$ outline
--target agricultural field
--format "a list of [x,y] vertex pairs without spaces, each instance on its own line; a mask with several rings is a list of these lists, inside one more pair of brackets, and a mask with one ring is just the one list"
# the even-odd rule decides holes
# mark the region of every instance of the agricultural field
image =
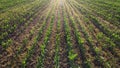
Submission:
[[120,0],[0,0],[0,68],[120,68]]

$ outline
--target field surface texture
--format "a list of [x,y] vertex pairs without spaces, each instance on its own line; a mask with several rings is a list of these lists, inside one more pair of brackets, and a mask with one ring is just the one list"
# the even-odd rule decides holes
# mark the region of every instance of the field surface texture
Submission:
[[120,0],[0,0],[0,68],[120,68]]

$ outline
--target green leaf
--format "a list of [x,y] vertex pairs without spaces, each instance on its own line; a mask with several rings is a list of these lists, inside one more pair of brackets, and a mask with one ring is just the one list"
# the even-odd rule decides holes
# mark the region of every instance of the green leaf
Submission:
[[70,60],[74,60],[77,56],[77,54],[72,54],[68,56]]

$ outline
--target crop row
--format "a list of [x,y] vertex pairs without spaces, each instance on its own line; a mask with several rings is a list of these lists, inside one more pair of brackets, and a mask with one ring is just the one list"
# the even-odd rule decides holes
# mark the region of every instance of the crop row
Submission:
[[23,0],[16,0],[18,1],[12,0],[13,1],[5,0],[1,0],[0,3],[0,11],[1,9],[0,13],[2,13],[6,11],[16,7],[21,5],[25,5],[24,4],[32,2],[34,0],[27,0],[29,1]]
[[[1,25],[0,29],[2,30],[0,33],[0,43],[4,48],[8,47],[6,45],[11,43],[12,40],[10,38],[13,34],[12,35],[13,31],[15,34],[15,31],[19,28],[20,28],[21,25],[24,26],[24,24],[28,25],[28,23],[23,23],[25,22],[29,19],[30,20],[32,20],[31,16],[32,18],[33,14],[36,14],[34,13],[38,11],[39,10],[34,10],[41,5],[38,4],[40,3],[36,4],[36,1],[35,1],[30,4],[25,5],[21,7],[21,5],[19,8],[11,10],[11,11],[1,14],[2,17],[1,18],[2,20],[0,24],[1,24],[0,27]],[[23,10],[24,9],[24,11],[20,11]],[[17,13],[14,13],[15,12]],[[9,17],[6,17],[7,16]]]
[[[100,63],[100,64],[104,63],[106,64],[102,64],[106,67],[110,67],[110,66],[109,62],[107,62],[103,61],[103,57],[101,57],[103,56],[99,57],[101,55],[98,55],[98,53],[102,52],[101,49],[100,49],[97,47],[93,47],[93,42],[94,44],[93,39],[91,39],[89,35],[86,33],[85,29],[81,26],[79,26],[79,29],[81,29],[83,34],[84,34],[87,41],[91,46],[90,47],[93,52],[94,54],[95,52],[96,58]],[[111,46],[111,48],[114,49],[114,45],[116,44],[112,43],[112,40],[111,42],[109,38],[105,40],[108,40],[105,42],[108,42]],[[80,20],[77,18],[75,18],[79,20],[77,21],[80,22],[82,21],[78,21]],[[72,18],[71,16],[71,19],[73,19],[76,17]],[[71,20],[75,23],[72,24],[76,23],[73,21],[75,20]],[[78,24],[81,25],[83,24]],[[71,25],[73,26],[75,25]],[[99,58],[98,60],[98,56]],[[75,10],[75,7],[74,8]],[[84,18],[85,18],[85,17],[84,16]],[[99,42],[100,42],[100,41],[99,40]],[[107,43],[107,45],[108,45],[108,44]],[[114,50],[112,50],[112,51],[113,51]],[[115,52],[114,51],[114,53],[115,53]]]
[[[51,36],[52,28],[52,27],[54,23],[54,19],[55,17],[53,12],[55,11],[52,11],[51,14],[50,20],[50,24],[47,30],[43,41],[41,45],[40,46],[40,50],[41,50],[38,60],[37,64],[37,68],[41,68],[44,67],[44,63],[46,52],[46,48],[49,42],[50,36]],[[55,6],[51,8],[54,8],[51,10],[55,10]]]
[[41,39],[43,33],[43,29],[44,30],[47,23],[47,21],[45,21],[49,18],[50,12],[51,11],[49,11],[44,21],[43,22],[43,23],[39,29],[38,31],[39,31],[37,36],[34,37],[34,39],[33,43],[29,49],[25,58],[24,59],[23,61],[22,59],[22,67],[26,68],[24,67],[26,67],[26,64],[28,60],[32,55],[34,53],[35,49],[36,46],[39,45],[38,43]]
[[[120,37],[118,33],[113,33],[110,29],[106,28],[106,26],[100,23],[100,21],[95,17],[94,16],[93,14],[92,14],[82,7],[80,9],[79,7],[75,5],[79,11],[83,13],[89,20],[91,20],[94,25],[98,28],[106,35],[108,35],[106,36],[112,39],[112,40],[116,45],[120,45],[119,41],[120,39]],[[120,46],[118,46],[118,47],[119,47]]]
[[58,17],[57,26],[57,30],[56,39],[55,37],[56,41],[55,46],[56,44],[55,49],[55,54],[54,58],[55,68],[59,68],[60,66],[60,62],[59,64],[60,60],[59,52],[60,50],[60,32],[59,34],[60,28],[60,23],[61,25],[60,16],[60,12],[58,12]]
[[[83,5],[87,5],[88,9],[90,7],[94,13],[95,13],[99,16],[100,16],[106,20],[107,20],[111,23],[119,27],[120,27],[119,24],[119,19],[120,17],[119,12],[120,8],[119,10],[120,5],[116,2],[108,1],[103,1],[98,0],[96,1],[97,0],[93,1],[84,0],[86,1],[81,1],[85,4]],[[80,4],[80,1],[79,2]],[[113,23],[113,21],[114,21],[114,22]]]
[[73,10],[72,7],[71,9],[69,5],[67,8],[67,11],[67,12],[69,16],[68,18],[69,18],[71,26],[74,30],[75,39],[77,43],[77,47],[78,47],[81,53],[82,58],[83,62],[82,60],[83,64],[83,67],[91,67],[91,64],[89,59],[87,58],[86,53],[86,48],[84,46],[86,45],[84,44],[85,42],[81,36],[81,32],[80,32],[78,27],[77,29],[76,22],[74,20],[73,16],[71,16],[71,12],[69,10],[68,12],[69,9]]
[[67,47],[66,51],[67,49],[67,54],[68,58],[67,56],[69,62],[67,63],[69,63],[70,67],[74,67],[75,66],[74,61],[77,56],[78,55],[74,52],[73,47],[72,38],[70,32],[71,34],[69,25],[68,22],[69,24],[66,12],[65,11],[63,12],[64,18],[64,23],[65,29],[65,33],[66,39],[65,37],[66,41],[67,45],[66,45]]

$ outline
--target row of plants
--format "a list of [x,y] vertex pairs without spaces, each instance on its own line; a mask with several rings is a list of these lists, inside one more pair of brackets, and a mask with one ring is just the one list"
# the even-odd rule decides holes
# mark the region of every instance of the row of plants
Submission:
[[120,18],[119,11],[120,9],[118,8],[120,5],[119,5],[112,1],[106,2],[108,1],[98,1],[100,0],[95,1],[91,1],[85,0],[87,1],[82,1],[84,2],[84,6],[88,6],[87,7],[91,9],[89,10],[91,10],[99,16],[103,18],[113,24],[119,27],[120,29],[119,23],[120,19],[118,18]]
[[[26,46],[29,42],[29,40],[31,40],[33,36],[36,32],[35,31],[36,29],[34,28],[39,27],[39,20],[37,24],[35,25],[37,26],[32,27],[32,29],[30,31],[29,37],[26,37],[22,40],[22,44],[18,46],[18,48],[16,52],[16,56],[18,56],[21,52],[22,54],[22,52]],[[41,18],[42,18],[42,17],[41,16]]]
[[48,45],[51,34],[52,30],[52,27],[54,23],[54,16],[51,17],[50,25],[46,32],[45,39],[44,37],[44,42],[40,45],[40,49],[41,51],[40,55],[38,59],[37,66],[37,68],[41,68],[45,66],[42,65],[44,65],[44,61],[46,52],[46,46]]
[[93,44],[94,42],[93,43],[94,39],[93,41],[92,36],[88,35],[88,34],[84,28],[85,27],[80,26],[79,27],[82,31],[85,37],[85,38],[89,45],[91,51],[92,51],[95,58],[94,60],[96,62],[94,63],[98,63],[96,64],[101,66],[110,68],[110,64],[109,63],[104,61],[104,57],[102,55],[102,50],[98,48],[98,47]]
[[97,27],[106,35],[117,45],[119,46],[116,46],[120,48],[119,44],[120,46],[120,35],[117,34],[112,32],[106,28],[102,26],[99,22],[95,17],[91,16],[92,19],[91,20],[96,27]]
[[[108,37],[107,37],[101,32],[102,33],[98,33],[98,36],[99,34],[102,39],[101,41],[98,41],[99,39],[99,38],[96,34],[95,36],[97,39],[98,42],[100,42],[102,46],[103,45],[102,47],[104,51],[107,47],[108,51],[109,49],[110,51],[114,56],[118,56],[118,55],[115,50],[116,48],[115,49],[116,45],[117,44],[113,43],[113,40]],[[85,22],[87,22],[90,20],[90,17],[86,18],[88,17],[84,17]],[[99,27],[107,29],[105,26],[106,25],[101,24],[97,24],[98,26],[101,25],[103,25]],[[92,29],[92,32],[94,28],[92,26],[88,25],[89,27],[90,33]],[[107,31],[106,29],[107,33],[109,29],[109,33],[110,32],[109,28]],[[116,33],[113,34],[117,35],[116,37],[118,37],[118,36]],[[104,38],[105,39],[102,38],[103,36]],[[94,15],[93,17],[95,18]],[[87,24],[88,23],[86,23],[86,24]],[[112,33],[112,32],[111,31],[111,33]],[[104,42],[104,43],[103,44],[103,42]],[[105,48],[104,49],[104,47],[105,47]],[[102,41],[102,43],[101,42]]]
[[24,4],[32,2],[34,0],[27,0],[29,1],[23,0],[16,0],[18,1],[14,0],[10,1],[11,0],[1,0],[0,3],[0,11],[1,9],[0,13],[2,13],[6,11],[16,7]]
[[86,48],[84,47],[84,43],[85,41],[81,38],[81,34],[79,30],[75,25],[75,22],[72,16],[70,19],[72,22],[71,21],[72,26],[75,26],[72,28],[76,28],[74,29],[75,31],[74,30],[75,34],[75,37],[77,42],[79,46],[78,46],[80,50],[82,56],[83,64],[84,67],[91,68],[92,67],[91,64],[90,59],[87,58],[86,53]]
[[[31,41],[34,35],[35,34],[36,34],[35,30],[38,29],[39,29],[40,25],[40,24],[44,24],[45,25],[45,23],[40,23],[40,21],[45,17],[42,15],[41,14],[40,18],[34,27],[32,27],[32,28],[29,33],[30,33],[28,37],[26,37],[22,40],[22,44],[17,47],[16,56],[17,58],[19,55],[19,53],[20,55],[26,46],[28,42],[29,44],[30,41],[30,39]],[[34,18],[40,13],[36,13],[33,17]],[[27,27],[28,23],[25,23],[25,27]],[[49,13],[50,13],[50,11],[46,12]],[[45,20],[48,18],[47,16],[46,19]],[[28,22],[30,22],[29,19]],[[50,15],[46,15],[48,16]],[[40,34],[42,33],[38,33]],[[27,25],[26,26],[26,24],[27,24]],[[46,26],[44,26],[44,27],[45,27]],[[18,34],[18,36],[19,36],[19,35]],[[40,36],[41,35],[39,35],[39,36]]]
[[[112,39],[112,40],[116,45],[120,45],[119,41],[120,39],[120,37],[118,33],[113,33],[110,29],[106,28],[103,24],[100,23],[96,17],[95,17],[90,13],[84,9],[82,8],[80,8],[76,6],[77,9],[85,15],[85,17],[88,17],[86,18],[91,19],[90,22],[91,20],[93,24],[98,28],[105,34],[110,38]],[[119,47],[120,46],[118,46],[118,47]]]
[[78,54],[74,52],[73,47],[72,39],[71,34],[71,30],[69,26],[69,21],[67,16],[68,16],[64,7],[63,12],[64,21],[65,33],[65,38],[67,45],[67,50],[66,48],[67,52],[68,59],[69,63],[68,61],[69,66],[73,68],[76,67],[75,62],[75,60],[78,55]]
[[[51,9],[51,13],[47,16],[50,16],[50,20],[50,24],[46,32],[45,39],[44,37],[44,42],[42,42],[42,44],[40,46],[40,50],[41,50],[40,54],[38,58],[36,67],[39,68],[43,68],[44,66],[44,62],[46,51],[46,46],[48,45],[51,34],[52,30],[52,27],[54,23],[52,22],[54,22],[54,18],[55,18],[53,14],[55,13],[53,13],[54,11],[52,10],[55,10],[55,6],[54,5]],[[50,15],[50,14],[51,14],[52,15]],[[47,20],[47,19],[46,18],[46,20]],[[46,23],[46,22],[45,21],[45,23]]]
[[[11,35],[12,36],[12,33],[15,32],[17,28],[20,28],[21,25],[24,26],[23,24],[25,24],[25,25],[29,25],[27,24],[28,22],[27,23],[23,23],[29,20],[23,17],[22,15],[18,16],[18,17],[14,16],[15,14],[14,15],[10,15],[11,18],[8,20],[5,18],[6,21],[5,21],[4,22],[2,21],[2,23],[0,23],[1,24],[1,27],[0,27],[1,31],[0,34],[2,34],[0,35],[0,44],[3,45],[4,43],[7,43]],[[37,10],[35,10],[37,6],[38,7],[38,5],[35,7],[35,5],[31,5],[31,4],[29,6],[26,5],[24,8],[24,9],[29,7],[29,10],[27,10],[25,12],[23,11],[23,14],[25,14],[28,13],[28,11],[31,13],[34,10],[37,12]],[[30,16],[30,18],[29,19],[30,21],[33,19],[31,18],[33,16],[33,14],[35,14],[35,12],[31,14],[28,14],[28,16]],[[16,17],[16,19],[17,19],[16,22],[13,20],[13,21],[9,21]],[[8,47],[6,44],[5,48]],[[21,10],[22,8],[21,9],[18,9],[18,11]],[[19,21],[18,19],[20,19]],[[18,23],[15,23],[18,22]],[[35,3],[36,3],[36,2]],[[17,11],[17,10],[16,11]],[[30,10],[31,10],[31,11]],[[17,14],[17,13],[16,14]],[[19,14],[19,13],[18,14]],[[22,13],[21,14],[22,14]],[[10,23],[11,22],[11,23]],[[19,23],[19,24],[18,24]]]
[[[81,37],[81,33],[78,28],[77,28],[75,20],[74,20],[73,16],[71,16],[71,13],[72,11],[69,11],[69,9],[73,10],[73,8],[71,6],[69,2],[69,6],[66,8],[67,9],[67,12],[69,17],[68,17],[70,21],[70,24],[72,28],[74,29],[75,39],[80,50],[82,56],[82,59],[83,61],[82,61],[83,62],[83,67],[91,68],[92,66],[91,66],[91,63],[90,60],[87,58],[87,56],[86,56],[86,48],[84,47],[84,43],[85,41],[82,39],[82,37]],[[74,12],[73,13],[74,13]]]
[[[97,37],[97,35],[93,35],[93,36],[96,36],[92,38],[92,36],[91,36],[94,32],[93,32],[94,29],[93,26],[90,26],[90,25],[87,26],[89,27],[89,30],[85,30],[84,27],[81,26],[81,28],[79,28],[83,30],[83,32],[90,46],[90,48],[92,52],[95,53],[93,55],[95,55],[95,62],[98,63],[97,65],[99,65],[105,67],[105,68],[111,68],[111,63],[109,61],[107,61],[108,58],[105,57],[103,57],[103,54],[105,52],[105,54],[108,54],[108,52],[107,52],[103,49],[104,47],[103,46],[94,46],[94,45],[106,45],[106,42],[108,47],[110,47],[114,49],[115,48],[115,44],[109,39],[109,40],[106,39],[106,38],[109,38],[107,37],[106,36],[104,37],[105,39],[104,40],[108,40],[103,42],[103,41],[99,41],[99,38],[96,38]],[[97,40],[97,41],[99,44],[93,44],[94,43],[94,40]],[[91,34],[89,36],[86,31],[89,31]],[[91,28],[92,28],[92,31],[91,31]],[[108,44],[110,44],[109,46]],[[101,49],[101,47],[103,48]],[[99,34],[97,33],[97,34]],[[93,38],[95,38],[93,39]],[[103,43],[101,44],[101,43]],[[110,56],[112,56],[110,55]],[[106,38],[105,38],[106,37]],[[111,61],[111,60],[110,61]]]
[[55,37],[56,41],[55,45],[56,43],[55,50],[55,54],[54,58],[55,68],[59,68],[60,66],[60,60],[59,62],[60,58],[59,54],[60,48],[60,31],[61,27],[59,26],[61,25],[60,14],[58,10],[58,16],[57,27],[57,31],[56,38]]
[[49,14],[47,14],[45,19],[44,19],[43,23],[39,29],[38,31],[39,31],[37,36],[35,36],[33,43],[30,48],[29,48],[26,56],[22,61],[22,67],[25,68],[26,66],[27,61],[28,61],[34,52],[35,51],[35,47],[40,44],[37,43],[40,41],[40,40],[42,36],[43,32],[43,30],[44,30],[47,23],[47,21],[45,21],[49,18],[50,12],[49,10],[48,13]]
[[[88,34],[86,33],[85,29],[82,26],[79,26],[79,29],[81,29],[83,34],[85,35],[85,38],[90,45],[91,50],[95,53],[95,59],[99,62],[100,62],[100,64],[103,64],[104,67],[109,67],[109,64],[106,61],[105,64],[102,63],[104,62],[104,59],[103,59],[104,57],[103,57],[100,55],[100,52],[103,52],[97,47],[96,46],[93,46],[93,43],[92,43],[93,42],[93,39],[92,40],[90,36],[88,36]],[[73,25],[72,26],[75,26],[75,24],[74,23],[76,22],[74,20],[72,16],[71,19],[73,23],[72,23]],[[77,20],[77,23],[78,25],[82,25],[79,23],[81,21]],[[78,32],[75,32],[75,33],[79,33],[79,30],[78,30]],[[89,63],[89,65],[92,65]],[[91,66],[88,66],[91,67]],[[74,27],[75,28],[75,27]],[[77,36],[77,35],[76,35]],[[77,38],[78,38],[78,37]],[[86,57],[86,56],[85,56]],[[90,60],[89,60],[90,61]]]
[[[111,32],[115,33],[114,33],[119,35],[120,31],[119,31],[119,28],[104,19],[104,18],[102,18],[99,15],[96,15],[96,12],[93,11],[94,9],[91,8],[83,5],[81,6],[82,5],[76,2],[76,1],[73,1],[74,3],[73,4],[75,4],[76,7],[80,8],[79,11],[81,11],[83,14],[90,14],[93,15],[95,18],[98,19],[98,21],[100,21],[100,23],[103,27],[107,28]],[[83,3],[85,2],[83,1]],[[81,7],[81,8],[80,7]],[[81,10],[80,10],[81,9]],[[113,22],[113,21],[112,22]],[[112,27],[111,27],[112,26]]]
[[75,22],[73,17],[70,17],[71,22],[71,26],[73,26],[74,30],[75,38],[76,40],[81,53],[83,62],[83,67],[91,68],[92,66],[91,67],[91,62],[89,58],[87,58],[85,44],[83,43],[85,43],[84,39],[82,39],[80,30],[79,30],[75,24],[77,23]]
[[[103,56],[102,58],[104,61],[102,63],[104,62],[103,66],[108,67],[106,68],[111,68],[114,63],[110,63],[112,62],[116,62],[116,58],[118,55],[119,54],[115,51],[116,47],[115,49],[116,45],[112,40],[113,39],[111,39],[103,34],[102,32],[97,32],[95,36],[94,34],[94,36],[96,39],[98,43],[97,45],[101,45],[102,46],[98,46],[96,50],[98,50],[99,49],[100,51],[101,53],[101,57],[103,52],[103,54],[107,54],[106,55],[105,59]],[[91,33],[91,34],[94,33],[94,27],[89,25],[88,24],[89,30]],[[112,58],[112,60],[109,60],[108,56],[111,56]],[[109,53],[110,51],[111,53],[112,54]],[[92,41],[92,40],[91,39],[91,41]],[[100,49],[99,48],[102,48]],[[113,55],[114,55],[114,56],[113,57]]]
[[[104,45],[102,46],[102,50],[104,50],[106,53],[107,54],[112,57],[112,55],[107,52],[106,52],[106,50],[109,50],[115,56],[112,58],[113,60],[108,60],[107,63],[106,63],[108,66],[111,67],[112,65],[111,65],[112,63],[109,62],[112,62],[112,61],[117,62],[117,61],[114,61],[115,59],[114,57],[119,57],[119,54],[116,52],[116,50],[115,50],[116,48],[115,48],[116,47],[116,44],[115,43],[113,43],[113,40],[108,37],[105,36],[103,33],[100,33],[100,34],[96,35],[97,41],[100,42],[101,45]],[[89,18],[87,20],[86,22],[88,22]],[[86,17],[84,17],[84,21]],[[120,59],[117,58],[118,60]],[[100,37],[97,36],[100,36]],[[100,37],[102,37],[100,38]],[[101,42],[103,42],[101,43]],[[89,25],[90,26],[90,25]],[[93,28],[93,27],[92,27]],[[89,28],[90,29],[90,28]],[[93,30],[93,29],[92,30]],[[113,66],[114,66],[114,65]]]
[[[118,53],[116,49],[116,46],[109,37],[107,37],[103,33],[98,33],[96,36],[97,36],[97,39],[99,42],[103,42],[101,44],[102,45],[102,50],[104,50],[107,53],[107,56],[109,56],[114,57],[108,60],[108,62],[111,62],[111,66],[114,67],[114,65],[116,65],[116,63],[118,63],[118,60],[120,60],[118,57],[120,57],[120,54]],[[108,50],[111,54],[107,53]],[[114,61],[115,63],[113,63]],[[111,55],[111,54],[113,54]],[[119,49],[118,49],[119,50]]]

